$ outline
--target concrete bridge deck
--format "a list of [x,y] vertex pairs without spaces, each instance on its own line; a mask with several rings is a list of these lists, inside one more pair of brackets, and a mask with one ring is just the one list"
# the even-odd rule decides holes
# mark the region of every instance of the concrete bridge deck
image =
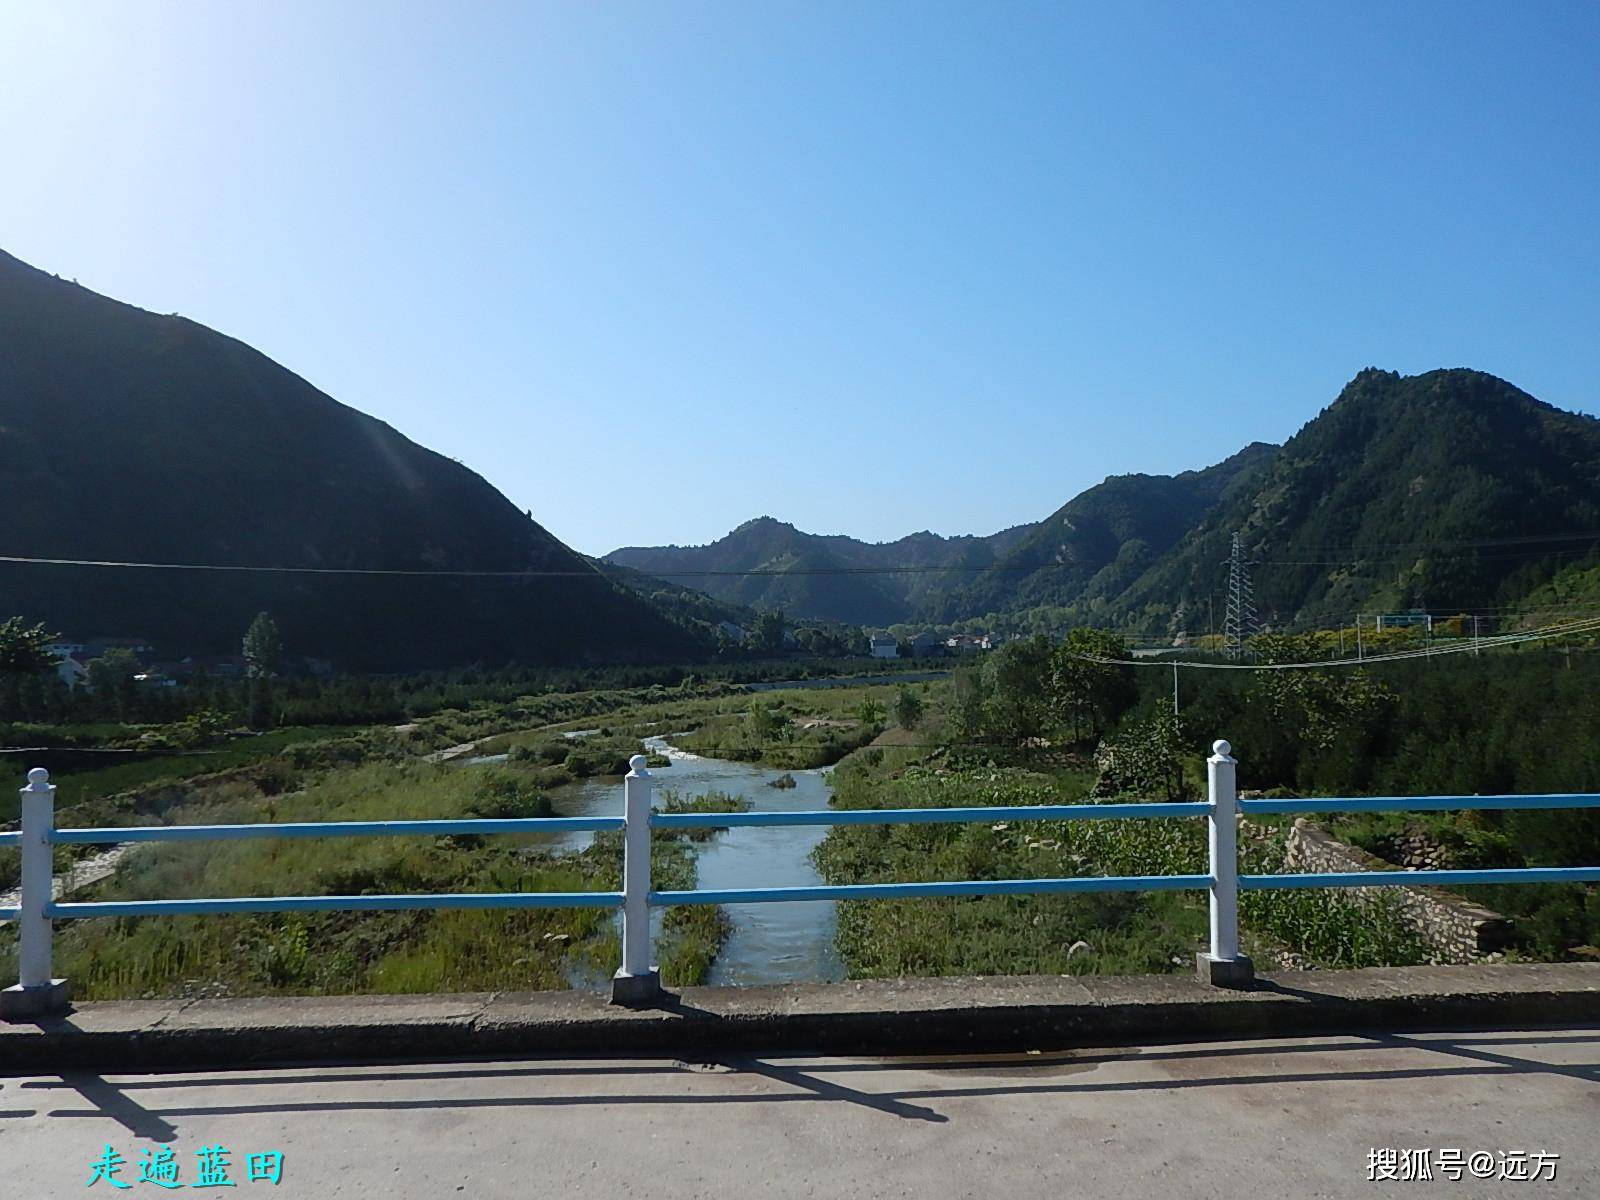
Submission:
[[[1567,964],[1290,973],[1265,978],[1251,991],[1224,991],[1181,977],[916,980],[762,989],[688,989],[674,1007],[632,1013],[579,994],[96,1003],[40,1025],[0,1025],[0,1196],[79,1196],[107,1146],[124,1160],[117,1177],[143,1196],[163,1189],[138,1181],[140,1164],[170,1148],[185,1191],[195,1183],[202,1148],[227,1146],[234,1189],[210,1194],[340,1197],[723,1196],[1112,1197],[1363,1196],[1432,1193],[1466,1196],[1600,1196],[1600,965]],[[1449,1178],[1436,1153],[1489,1154],[1492,1174],[1540,1152],[1557,1155],[1553,1179]],[[249,1154],[282,1152],[282,1183],[249,1182]],[[1419,1151],[1429,1151],[1430,1182],[1404,1180]],[[1369,1152],[1393,1168],[1396,1177],[1369,1181]]]
[[[185,1184],[195,1181],[198,1149],[220,1144],[230,1149],[234,1190],[212,1194],[436,1200],[442,1197],[828,1197],[992,1198],[1317,1196],[1590,1197],[1600,1194],[1600,1035],[1592,1029],[1358,1035],[1126,1046],[1115,1049],[861,1058],[729,1055],[291,1068],[175,1075],[51,1075],[0,1080],[0,1171],[5,1194],[47,1199],[82,1195],[94,1161],[108,1144],[127,1160],[120,1177],[132,1183],[145,1152],[171,1148]],[[1503,1152],[1557,1154],[1554,1180],[1447,1179],[1436,1152],[1489,1153],[1498,1171]],[[1369,1181],[1369,1153],[1428,1150],[1432,1182]],[[283,1154],[280,1185],[246,1182],[247,1155],[270,1150]],[[133,1195],[158,1194],[151,1184],[135,1184]]]

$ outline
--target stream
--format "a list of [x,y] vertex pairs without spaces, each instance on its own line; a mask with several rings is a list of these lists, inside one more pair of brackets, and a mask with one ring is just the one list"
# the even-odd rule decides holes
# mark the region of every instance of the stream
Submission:
[[[726,906],[731,925],[729,937],[711,968],[707,982],[716,986],[839,981],[844,973],[834,947],[835,907],[832,901]],[[827,827],[730,828],[697,845],[698,888],[712,889],[814,885],[823,882],[810,859],[810,851],[826,836]],[[659,736],[643,741],[648,751],[666,756],[672,765],[652,769],[657,807],[664,792],[675,791],[688,798],[717,790],[746,800],[753,811],[789,811],[827,808],[832,794],[826,770],[794,770],[787,772],[795,781],[793,789],[768,786],[786,772],[750,764],[701,757],[679,750]],[[550,791],[558,815],[573,816],[621,814],[624,794],[619,778],[590,779]],[[558,836],[553,848],[575,852],[590,844],[592,833],[577,832]]]

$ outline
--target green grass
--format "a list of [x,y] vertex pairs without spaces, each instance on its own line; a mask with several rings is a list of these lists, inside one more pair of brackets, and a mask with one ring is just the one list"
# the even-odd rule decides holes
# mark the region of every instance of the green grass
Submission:
[[[1205,928],[1205,912],[1190,899],[1173,893],[1090,893],[1079,895],[968,898],[941,900],[852,902],[840,905],[838,945],[851,977],[975,974],[1162,973],[1188,961]],[[1117,823],[997,821],[943,825],[835,827],[814,854],[820,870],[829,883],[1036,878],[1097,873],[1085,851],[1100,850]],[[942,807],[1053,804],[1081,800],[1081,777],[1060,780],[1014,770],[935,771],[914,766],[893,777],[871,766],[874,751],[859,766],[854,758],[834,772],[837,805],[844,807]],[[1157,873],[1182,865],[1182,838],[1170,830],[1166,836],[1125,850],[1119,865]]]
[[[1204,893],[1194,891],[856,902],[840,905],[838,947],[852,977],[967,974],[1123,974],[1188,970],[1208,931]],[[1191,819],[1087,821],[1004,821],[940,825],[834,827],[814,853],[819,869],[830,884],[1118,875],[1206,874],[1204,825]],[[876,747],[853,756],[834,771],[835,804],[840,807],[955,807],[1026,806],[1082,802],[1088,781],[1083,772],[1030,772],[1015,767],[951,768],[916,763]],[[1422,947],[1391,906],[1368,907],[1334,893],[1250,892],[1243,907],[1246,922],[1300,953],[1316,966],[1344,967],[1422,962]]]
[[[197,995],[323,994],[559,988],[608,976],[620,958],[610,909],[554,909],[124,918],[64,922],[58,925],[57,963],[84,999]],[[620,890],[620,840],[602,835],[583,853],[555,855],[543,836],[393,837],[151,844],[130,855],[117,873],[74,898],[133,899],[221,896]],[[303,792],[276,796],[198,793],[166,814],[172,820],[257,821],[419,819],[547,813],[542,796],[514,772],[462,769],[413,761],[364,764],[331,772]],[[670,914],[659,951],[665,977],[674,984],[700,983],[726,933],[725,917],[713,908]],[[653,870],[662,887],[694,886],[694,853],[686,838],[660,838],[653,851]],[[14,956],[14,935],[0,932],[0,958]]]
[[[40,765],[52,768],[52,781],[56,786],[56,812],[63,813],[85,803],[132,790],[251,765],[276,756],[289,747],[351,732],[338,727],[295,727],[233,738],[220,746],[189,752],[170,752],[146,758],[116,753],[97,754],[92,759],[81,751],[48,752],[30,756],[6,755],[17,767],[17,788],[0,788],[0,822],[16,821],[19,809],[18,789],[25,781],[25,769]],[[54,766],[56,760],[71,761],[71,767]],[[105,762],[105,766],[89,766],[89,762]]]
[[880,685],[819,691],[803,689],[759,693],[736,702],[722,702],[715,711],[706,714],[691,734],[674,740],[684,751],[734,761],[754,762],[780,769],[813,769],[833,765],[853,751],[868,744],[883,730],[881,725],[862,723],[857,712],[863,701],[870,698],[887,707],[894,690]]

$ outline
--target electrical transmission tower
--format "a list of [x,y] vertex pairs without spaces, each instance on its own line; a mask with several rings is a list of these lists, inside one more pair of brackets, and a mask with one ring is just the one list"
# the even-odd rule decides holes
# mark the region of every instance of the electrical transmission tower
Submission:
[[1237,659],[1242,656],[1246,639],[1256,634],[1259,630],[1247,565],[1244,560],[1239,535],[1236,531],[1232,536],[1227,606],[1224,627],[1224,650],[1229,658]]

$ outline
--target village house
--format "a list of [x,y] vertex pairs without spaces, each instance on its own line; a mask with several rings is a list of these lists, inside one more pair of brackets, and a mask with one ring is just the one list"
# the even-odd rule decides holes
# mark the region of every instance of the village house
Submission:
[[869,650],[871,657],[883,659],[899,657],[899,644],[894,637],[886,633],[872,633],[869,639]]

